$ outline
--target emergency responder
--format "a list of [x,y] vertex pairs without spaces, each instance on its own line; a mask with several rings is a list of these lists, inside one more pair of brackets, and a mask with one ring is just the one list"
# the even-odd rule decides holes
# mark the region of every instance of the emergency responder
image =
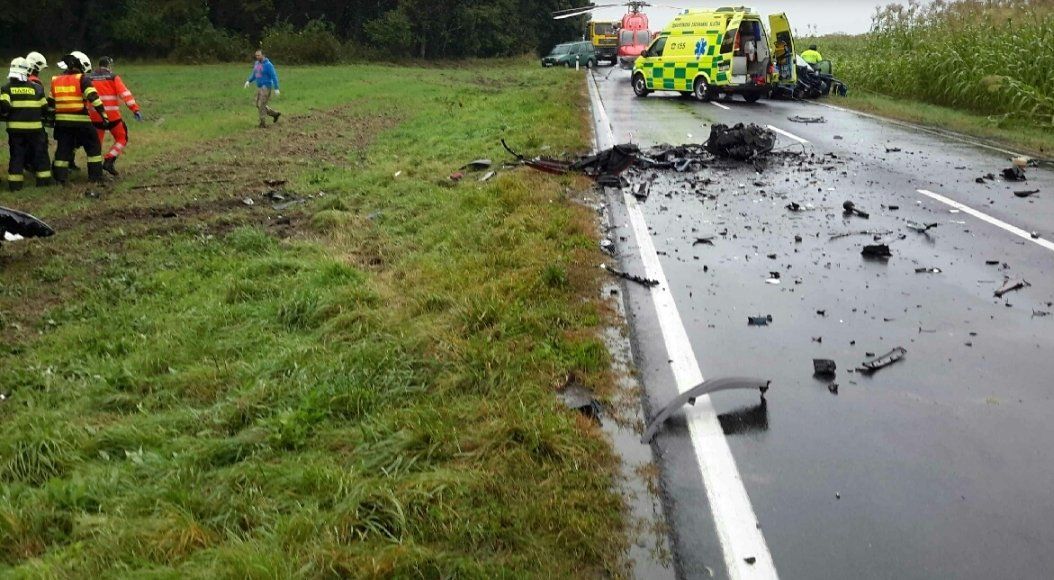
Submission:
[[0,115],[6,118],[9,147],[8,186],[11,191],[21,190],[24,183],[24,171],[27,165],[35,172],[36,185],[40,186],[50,184],[52,175],[43,130],[43,119],[49,107],[43,88],[29,81],[29,65],[25,58],[19,57],[11,62],[7,84],[0,88]]
[[270,60],[266,58],[262,50],[257,50],[255,54],[255,63],[252,71],[245,83],[244,88],[248,88],[251,84],[256,83],[257,92],[255,101],[259,115],[259,128],[266,128],[266,117],[271,116],[274,123],[278,122],[281,113],[271,109],[268,104],[272,96],[280,96],[278,76],[274,67]]
[[[46,150],[50,151],[49,138],[47,127],[53,127],[54,121],[54,102],[51,98],[40,76],[48,66],[46,58],[40,52],[31,52],[25,57],[29,67],[29,73],[28,80],[33,83],[41,87],[44,91],[49,103],[48,113],[44,120],[44,128],[42,128],[42,133]],[[75,168],[71,164],[71,169]],[[50,167],[50,159],[48,162]]]
[[801,58],[811,66],[814,67],[824,59],[818,49],[817,45],[814,44],[809,47],[809,49],[801,53]]
[[[120,111],[120,101],[124,102],[127,107],[133,112],[135,119],[141,122],[143,118],[140,109],[132,94],[119,76],[112,71],[112,59],[105,56],[99,59],[99,69],[91,74],[92,83],[99,95],[109,116],[110,121],[115,125],[109,130],[114,139],[114,145],[106,154],[103,163],[103,169],[114,176],[118,175],[115,165],[116,160],[123,152],[128,143],[128,131],[126,123],[122,119]],[[94,124],[102,122],[93,110],[89,110]],[[98,132],[100,143],[104,142],[106,130],[99,128]]]
[[57,143],[53,173],[56,180],[63,184],[68,181],[69,165],[77,148],[83,147],[87,156],[88,176],[90,181],[99,181],[103,179],[101,144],[87,108],[89,104],[95,109],[100,120],[99,126],[105,129],[112,127],[102,101],[88,76],[84,73],[91,70],[90,60],[82,53],[74,52],[63,57],[60,67],[65,73],[52,78],[51,92],[55,102],[55,139]]

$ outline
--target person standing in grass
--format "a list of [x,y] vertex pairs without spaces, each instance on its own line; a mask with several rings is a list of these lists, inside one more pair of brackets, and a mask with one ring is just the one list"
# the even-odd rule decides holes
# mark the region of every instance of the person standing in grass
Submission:
[[6,122],[9,141],[9,154],[8,186],[10,191],[18,191],[22,189],[24,181],[24,171],[27,165],[35,172],[37,186],[50,184],[52,175],[43,129],[43,119],[49,108],[44,89],[28,80],[30,66],[24,58],[19,57],[12,61],[7,84],[0,88],[0,113]]
[[245,83],[244,88],[248,88],[251,84],[255,83],[257,90],[255,102],[259,113],[259,128],[266,128],[266,117],[271,115],[273,122],[278,123],[281,113],[270,108],[268,104],[272,96],[280,96],[279,81],[274,65],[267,59],[262,50],[257,50],[255,54],[255,63],[252,71]]

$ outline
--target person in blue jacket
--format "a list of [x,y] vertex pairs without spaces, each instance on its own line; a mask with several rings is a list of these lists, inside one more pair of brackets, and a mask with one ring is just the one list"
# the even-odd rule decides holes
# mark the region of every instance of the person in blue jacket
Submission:
[[280,96],[279,82],[277,73],[273,64],[265,56],[262,50],[257,50],[255,54],[255,62],[252,72],[245,83],[244,88],[248,88],[251,84],[255,83],[257,90],[255,102],[259,113],[259,128],[267,128],[265,121],[267,116],[271,116],[276,124],[282,114],[270,108],[268,104],[272,96]]

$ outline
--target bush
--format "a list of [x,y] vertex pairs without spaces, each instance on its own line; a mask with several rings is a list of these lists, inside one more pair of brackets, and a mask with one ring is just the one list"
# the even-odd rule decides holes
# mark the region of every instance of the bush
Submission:
[[322,20],[311,20],[302,29],[296,30],[290,23],[284,23],[268,29],[262,40],[262,48],[269,54],[276,55],[283,63],[294,64],[307,64],[336,63],[342,59],[343,48],[330,23]]
[[215,28],[206,19],[194,24],[186,25],[181,29],[176,41],[176,48],[170,53],[170,58],[182,63],[223,62],[228,62],[247,59],[250,51],[248,41],[232,34],[225,30]]

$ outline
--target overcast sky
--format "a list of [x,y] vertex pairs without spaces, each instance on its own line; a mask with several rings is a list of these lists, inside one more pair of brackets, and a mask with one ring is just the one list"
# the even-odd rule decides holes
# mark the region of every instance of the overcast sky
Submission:
[[[685,0],[656,0],[655,4],[666,3],[670,5],[696,9],[743,5],[752,8],[764,17],[773,13],[786,12],[796,32],[804,35],[815,31],[821,34],[840,32],[856,34],[868,31],[876,7],[888,4],[893,0],[751,0],[704,2]],[[654,6],[646,9],[653,30],[660,30],[680,12],[676,9]],[[623,8],[596,9],[594,18],[598,20],[619,20],[627,10]],[[596,4],[612,3],[617,0],[594,0]],[[907,0],[900,1],[906,5]]]

